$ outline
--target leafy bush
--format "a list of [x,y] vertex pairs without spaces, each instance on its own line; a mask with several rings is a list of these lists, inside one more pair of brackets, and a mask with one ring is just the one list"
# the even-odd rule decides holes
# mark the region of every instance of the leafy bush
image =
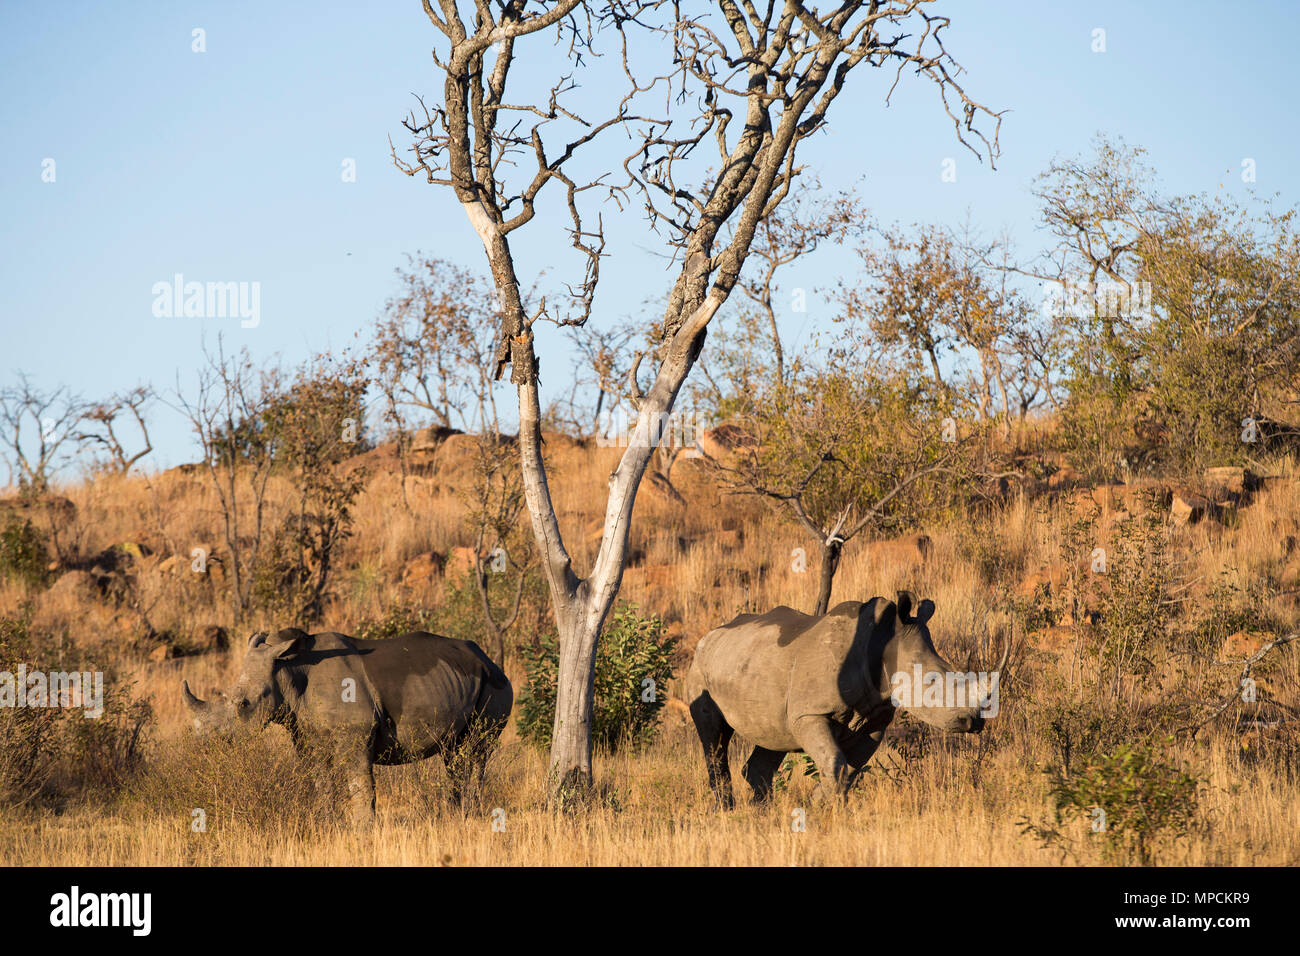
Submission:
[[8,524],[0,533],[0,577],[20,580],[32,586],[41,586],[46,582],[48,558],[44,538],[30,521],[14,522]]
[[[642,746],[653,739],[659,714],[667,698],[664,689],[673,676],[672,660],[677,640],[665,636],[663,622],[657,617],[641,617],[635,605],[625,605],[615,610],[600,639],[595,664],[595,696],[592,734],[593,742],[611,752],[624,745]],[[524,652],[529,684],[519,696],[519,729],[522,737],[542,747],[549,747],[554,720],[559,657],[557,641],[548,635],[541,637],[535,647]]]
[[1107,855],[1113,859],[1133,856],[1140,865],[1149,865],[1155,844],[1166,835],[1178,836],[1187,832],[1196,820],[1199,783],[1194,776],[1157,758],[1148,744],[1120,745],[1109,753],[1094,757],[1077,775],[1056,775],[1052,789],[1058,823],[1067,820],[1087,820],[1093,834],[1104,841]]

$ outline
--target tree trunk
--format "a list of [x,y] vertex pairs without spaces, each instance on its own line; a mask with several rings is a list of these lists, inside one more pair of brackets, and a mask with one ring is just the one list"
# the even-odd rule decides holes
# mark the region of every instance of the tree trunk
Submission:
[[576,607],[574,618],[561,628],[559,670],[550,762],[552,786],[557,794],[562,796],[587,789],[592,781],[592,744],[591,735],[594,707],[594,677],[597,642],[608,606],[596,616],[587,608]]
[[833,538],[829,542],[823,541],[821,548],[821,564],[818,597],[814,615],[824,615],[829,608],[833,585],[833,580],[837,570],[842,551],[843,543],[837,538]]
[[[722,303],[722,297],[710,294],[675,334],[654,384],[642,399],[635,430],[610,480],[601,546],[587,579],[577,577],[560,533],[541,455],[540,404],[536,379],[517,382],[520,413],[520,454],[525,493],[554,607],[560,650],[555,719],[552,735],[550,770],[552,793],[561,796],[591,787],[591,735],[596,647],[600,631],[618,592],[625,564],[628,535],[637,491],[651,457],[660,444],[677,394],[694,363],[707,324]],[[530,335],[512,360],[516,369],[534,367]]]

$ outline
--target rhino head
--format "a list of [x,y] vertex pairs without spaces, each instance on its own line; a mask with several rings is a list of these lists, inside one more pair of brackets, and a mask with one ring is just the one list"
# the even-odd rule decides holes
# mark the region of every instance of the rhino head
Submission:
[[255,633],[250,638],[239,675],[231,695],[234,716],[261,729],[284,712],[285,702],[281,688],[274,675],[276,664],[300,649],[310,636],[298,628],[287,628],[271,636],[264,632]]
[[227,732],[232,729],[235,718],[234,707],[228,697],[222,691],[217,691],[206,701],[198,698],[191,690],[187,680],[182,681],[182,698],[190,715],[192,725],[196,733],[202,735]]
[[[923,722],[940,730],[958,733],[980,733],[987,718],[997,714],[1000,673],[1007,660],[1007,653],[992,672],[959,672],[936,652],[927,624],[935,610],[934,602],[927,599],[917,604],[911,592],[899,591],[892,637],[887,641],[882,658],[883,671],[893,706],[905,708]],[[892,604],[878,598],[877,623],[887,616]]]

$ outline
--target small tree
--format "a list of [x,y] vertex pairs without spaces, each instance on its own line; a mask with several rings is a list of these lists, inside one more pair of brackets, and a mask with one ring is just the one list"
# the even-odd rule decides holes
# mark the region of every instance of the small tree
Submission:
[[[107,467],[121,475],[127,474],[133,465],[153,451],[144,411],[154,395],[148,386],[139,386],[131,390],[115,395],[104,401],[87,407],[82,413],[81,424],[86,430],[77,432],[74,439],[81,444],[99,448],[106,457]],[[142,447],[132,453],[127,450],[123,436],[118,433],[122,430],[121,421],[129,416],[128,428],[134,427]]]
[[[475,436],[473,484],[463,495],[467,504],[466,521],[475,537],[474,551],[475,561],[471,573],[480,604],[486,647],[494,660],[503,665],[505,658],[505,636],[519,619],[525,591],[534,568],[535,550],[531,536],[520,521],[525,504],[525,495],[513,442],[505,440],[498,430],[492,429]],[[507,599],[503,606],[493,600],[493,591],[506,590]],[[506,587],[492,587],[498,582]]]
[[1121,862],[1130,855],[1142,866],[1150,865],[1155,848],[1163,837],[1184,835],[1197,820],[1199,782],[1193,775],[1157,757],[1150,744],[1124,744],[1105,754],[1095,756],[1076,774],[1059,773],[1053,777],[1052,789],[1057,821],[1078,820],[1088,823],[1091,833],[1103,842],[1107,858]]
[[1104,474],[1144,457],[1183,468],[1245,459],[1256,450],[1249,428],[1266,417],[1290,419],[1300,387],[1294,370],[1300,365],[1300,244],[1292,210],[1261,201],[1255,209],[1225,197],[1162,197],[1139,149],[1099,137],[1092,157],[1055,161],[1040,178],[1038,191],[1044,223],[1057,241],[1037,275],[1061,289],[1057,313],[1067,330],[1069,400],[1062,407],[1062,429],[1081,467]]
[[[657,617],[643,617],[635,605],[625,605],[614,610],[597,656],[594,684],[596,710],[593,721],[593,739],[610,753],[625,745],[640,746],[652,741],[661,711],[668,698],[665,689],[673,677],[672,659],[676,649],[676,640],[666,635],[664,625]],[[556,703],[555,682],[559,651],[552,636],[545,635],[526,653],[527,687],[520,697],[518,723],[521,736],[540,746],[550,745]]]
[[69,451],[77,444],[73,428],[83,413],[83,403],[63,386],[48,392],[36,386],[25,373],[19,372],[17,385],[0,390],[0,443],[6,450],[5,456],[9,469],[9,481],[24,493],[39,495],[48,492],[53,474],[69,458]]
[[955,431],[946,434],[947,403],[936,399],[933,388],[901,370],[879,371],[867,364],[801,371],[786,384],[760,397],[756,411],[744,420],[755,441],[730,464],[716,463],[727,480],[739,490],[754,492],[780,504],[815,538],[820,558],[820,571],[813,614],[825,614],[830,605],[833,583],[845,545],[861,533],[914,523],[936,508],[960,467]]
[[265,414],[281,387],[278,371],[256,369],[246,349],[237,356],[227,355],[220,337],[215,354],[204,346],[205,365],[198,372],[193,396],[188,398],[178,379],[176,393],[177,405],[190,422],[202,449],[203,465],[220,504],[223,532],[228,555],[232,606],[237,620],[243,620],[251,605],[255,568],[261,560],[267,511],[267,492],[274,462],[273,436],[265,432]]
[[[1008,270],[989,263],[1009,256],[1005,241],[981,242],[967,224],[960,232],[937,226],[919,226],[911,231],[895,228],[877,230],[880,242],[859,247],[864,270],[860,282],[841,291],[846,315],[863,317],[877,339],[906,356],[922,358],[936,387],[949,389],[978,422],[987,423],[1000,419],[1004,436],[1009,433],[1013,411],[1012,393],[1018,394],[1022,416],[1041,392],[1049,393],[1052,374],[1050,340],[1044,330],[1034,335],[1035,309],[1009,282]],[[952,356],[951,371],[945,376],[940,360]]]
[[344,460],[365,449],[362,428],[366,382],[356,364],[332,362],[322,357],[303,366],[287,389],[272,399],[263,413],[264,431],[273,447],[275,462],[291,481],[296,497],[291,511],[282,525],[272,593],[285,598],[285,585],[289,585],[290,608],[295,618],[313,620],[320,617],[337,547],[351,534],[352,507],[367,478],[363,468],[344,466]]
[[376,381],[395,406],[414,410],[445,429],[475,430],[483,425],[478,413],[485,408],[495,418],[491,365],[496,329],[496,311],[491,288],[479,276],[442,259],[409,256],[407,267],[397,269],[400,291],[388,300],[371,347],[370,357]]

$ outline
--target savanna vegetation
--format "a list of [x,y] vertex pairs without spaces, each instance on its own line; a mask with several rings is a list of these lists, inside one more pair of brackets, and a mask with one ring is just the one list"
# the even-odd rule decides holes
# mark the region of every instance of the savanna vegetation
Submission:
[[[867,197],[825,190],[794,160],[797,144],[821,129],[851,67],[910,66],[938,86],[958,134],[995,156],[998,115],[967,96],[935,31],[908,50],[870,26],[764,27],[745,90],[722,78],[727,46],[693,20],[658,32],[697,47],[667,74],[642,78],[700,106],[693,135],[677,140],[621,103],[611,119],[588,122],[554,106],[569,78],[558,80],[546,108],[504,106],[505,74],[530,36],[551,30],[577,52],[590,50],[593,28],[563,14],[522,19],[512,3],[500,23],[467,27],[425,10],[448,44],[445,103],[409,116],[410,152],[393,157],[400,170],[455,194],[484,244],[490,273],[417,255],[397,270],[393,294],[367,342],[290,367],[211,341],[192,376],[95,401],[21,377],[0,392],[0,441],[11,476],[0,506],[0,672],[90,670],[105,675],[104,713],[0,706],[0,862],[189,864],[401,863],[1284,864],[1300,862],[1300,246],[1292,211],[1273,202],[1167,194],[1137,147],[1100,136],[1089,155],[1055,161],[1035,183],[1046,248],[1032,256],[965,223],[877,223]],[[1011,646],[995,715],[981,735],[948,739],[903,716],[843,806],[824,800],[806,761],[787,760],[772,804],[717,810],[679,686],[699,638],[736,615],[786,604],[809,612],[906,588],[937,603],[930,630],[947,659],[972,666]],[[460,805],[435,762],[379,770],[377,827],[344,825],[334,771],[323,757],[297,758],[280,728],[234,741],[193,736],[179,690],[183,678],[204,695],[231,684],[249,633],[292,625],[382,639],[419,628],[478,642],[510,675],[516,707],[478,800]],[[576,200],[595,187],[645,205],[674,262],[664,299],[622,326],[593,320],[605,234]],[[583,277],[560,294],[522,286],[509,245],[543,187],[566,196]],[[829,319],[791,339],[789,269],[836,247],[856,266],[822,291]],[[575,180],[565,163],[608,128],[636,144],[625,185]],[[543,405],[533,333],[548,321],[575,336],[574,373]],[[150,471],[150,421],[166,409],[184,416],[194,436],[196,463]],[[559,120],[587,123],[584,136],[548,159],[542,133]],[[691,151],[716,140],[722,171],[688,175]],[[509,109],[541,117],[530,138],[497,119]],[[528,158],[523,184],[501,180],[519,151]],[[518,409],[497,406],[507,372]],[[614,16],[618,36],[645,25]],[[500,60],[483,68],[497,30]]]

